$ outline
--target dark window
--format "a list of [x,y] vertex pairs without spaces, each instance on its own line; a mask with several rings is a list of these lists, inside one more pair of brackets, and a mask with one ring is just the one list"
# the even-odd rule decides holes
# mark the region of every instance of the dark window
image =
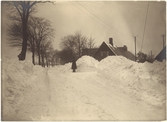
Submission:
[[101,55],[102,57],[106,57],[109,56],[109,51],[101,51]]

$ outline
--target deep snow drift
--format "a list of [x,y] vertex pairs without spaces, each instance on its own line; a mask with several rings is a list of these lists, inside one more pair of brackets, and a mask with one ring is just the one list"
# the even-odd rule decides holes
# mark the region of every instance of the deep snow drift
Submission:
[[[39,66],[33,66],[32,62],[24,61],[13,60],[11,59],[6,58],[2,59],[2,120],[31,120],[32,116],[36,115],[38,117],[41,113],[45,114],[47,110],[45,106],[47,105],[48,101],[48,95],[49,97],[48,90],[47,86],[48,88],[47,78],[46,76],[47,70]],[[41,107],[36,106],[39,104]],[[39,109],[36,112],[35,109]]]
[[153,64],[147,63],[141,63],[133,62],[121,56],[110,56],[99,62],[93,58],[88,56],[84,56],[77,60],[77,72],[72,74],[71,63],[48,68],[44,68],[37,66],[33,66],[32,63],[26,61],[20,62],[19,61],[5,58],[2,59],[2,119],[5,120],[164,120],[166,115],[165,110],[165,106],[166,102],[165,98],[166,94],[166,62],[159,62],[155,61]]
[[165,104],[165,99],[166,74],[166,62],[164,61],[163,63],[155,61],[153,64],[149,63],[140,63],[134,62],[125,58],[125,57],[120,56],[117,57],[113,56],[109,56],[101,61],[99,64],[100,73],[107,77],[111,79],[113,74],[117,76],[120,80],[117,82],[112,82],[112,84],[114,84],[119,87],[126,92],[136,98],[139,99],[145,100],[154,105],[163,104]]

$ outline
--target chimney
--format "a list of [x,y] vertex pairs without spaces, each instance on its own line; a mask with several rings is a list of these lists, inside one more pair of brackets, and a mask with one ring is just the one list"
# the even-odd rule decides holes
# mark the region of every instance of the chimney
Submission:
[[123,47],[126,52],[127,50],[127,46],[125,44]]
[[110,43],[113,47],[113,38],[109,38],[109,45]]

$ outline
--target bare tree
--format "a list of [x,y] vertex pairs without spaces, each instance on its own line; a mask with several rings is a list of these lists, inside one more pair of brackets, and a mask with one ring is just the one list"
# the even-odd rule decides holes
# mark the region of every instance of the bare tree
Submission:
[[86,55],[94,56],[93,55],[96,49],[95,46],[95,42],[94,41],[95,39],[91,37],[89,39],[88,37],[87,46],[84,50],[86,52],[83,52],[83,54],[86,53]]
[[28,46],[30,48],[28,48],[32,53],[32,61],[35,66],[35,60],[36,46],[37,34],[36,30],[38,29],[38,26],[36,26],[38,23],[38,21],[36,21],[36,17],[30,17],[30,19],[28,25],[28,43],[29,41]]
[[6,2],[8,5],[9,10],[11,10],[11,14],[8,16],[11,20],[20,22],[21,23],[22,37],[22,47],[21,52],[19,58],[19,60],[25,60],[26,56],[27,47],[28,35],[27,31],[28,23],[29,16],[35,11],[35,7],[34,6],[38,3],[42,3],[42,1],[14,1],[10,2]]
[[82,49],[86,48],[87,44],[87,37],[82,35],[80,31],[77,31],[74,36],[76,41],[74,42],[76,42],[77,56],[80,57],[82,53]]
[[58,50],[54,50],[52,53],[51,60],[51,65],[53,66],[59,64],[60,64],[60,59],[59,61],[60,57],[59,52]]
[[16,22],[14,23],[13,23],[9,26],[8,24],[7,32],[8,42],[9,46],[14,47],[21,47],[22,45],[22,30],[21,23],[20,22]]
[[62,42],[60,43],[60,47],[64,50],[69,50],[69,52],[71,52],[70,56],[71,55],[72,55],[78,58],[80,57],[82,53],[82,49],[86,48],[87,46],[87,37],[82,35],[81,32],[77,31],[74,35],[68,35],[62,38]]
[[36,21],[38,21],[38,25],[37,23],[36,25],[38,29],[36,29],[37,35],[36,45],[38,57],[39,63],[40,66],[41,64],[41,51],[43,47],[44,41],[49,41],[53,40],[54,32],[54,30],[51,26],[50,21],[43,18],[36,18]]
[[42,65],[44,68],[46,64],[48,68],[49,65],[50,60],[51,61],[52,52],[53,52],[52,42],[50,41],[43,41],[41,44],[41,51],[40,52],[42,60]]
[[[40,45],[45,43],[43,42],[51,41],[54,35],[54,30],[51,26],[50,21],[43,18],[35,17],[30,17],[29,21],[28,22],[27,32],[28,38],[27,36],[28,43],[27,41],[28,51],[32,51],[32,61],[34,65],[35,63],[35,54],[37,54],[39,58],[39,63],[41,66],[41,48],[43,47]],[[7,31],[7,33],[9,37],[8,42],[10,45],[11,46],[18,47],[22,46],[22,28],[19,22],[15,23],[12,23],[12,25],[10,25]]]
[[95,47],[95,43],[94,40],[96,39],[91,37],[88,39],[87,46],[90,50],[91,49]]
[[[8,27],[7,32],[8,38],[8,42],[9,46],[14,47],[20,47],[18,48],[22,47],[22,28],[20,23],[19,22],[15,23],[17,22],[13,23],[9,26]],[[35,63],[35,58],[34,60],[35,54],[35,41],[36,37],[35,39],[36,35],[35,37],[36,33],[35,32],[36,26],[34,26],[35,24],[34,20],[33,23],[31,18],[31,21],[30,19],[28,23],[28,27],[27,31],[28,29],[27,35],[28,35],[27,39],[28,39],[27,45],[28,47],[28,51],[31,51],[32,53],[32,61],[34,65]]]
[[62,49],[64,50],[59,51],[58,54],[57,54],[61,61],[59,62],[62,64],[64,64],[72,61],[72,57],[74,56],[72,50]]

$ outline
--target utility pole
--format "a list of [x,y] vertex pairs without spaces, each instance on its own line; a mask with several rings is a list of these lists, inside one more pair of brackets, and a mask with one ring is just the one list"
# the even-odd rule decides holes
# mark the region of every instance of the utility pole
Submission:
[[165,41],[165,35],[163,33],[162,38],[163,36],[163,47],[164,49]]
[[135,48],[135,62],[136,60],[136,36],[134,36]]

